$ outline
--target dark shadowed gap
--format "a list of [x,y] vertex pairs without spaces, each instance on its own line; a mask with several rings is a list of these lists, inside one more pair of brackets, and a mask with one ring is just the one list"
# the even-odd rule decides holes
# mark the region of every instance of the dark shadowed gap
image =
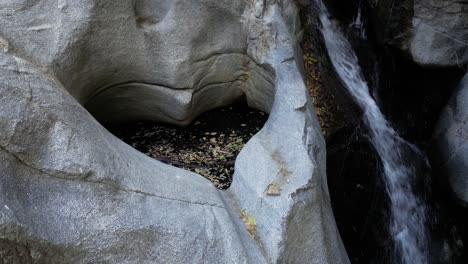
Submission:
[[237,156],[249,139],[261,129],[268,118],[268,114],[258,110],[248,107],[245,97],[231,105],[206,112],[197,117],[189,126],[182,127],[151,121],[138,121],[110,126],[108,130],[125,142],[141,152],[155,159],[170,165],[188,170],[199,174],[210,180],[218,189],[228,189],[231,183],[234,170],[234,164]]

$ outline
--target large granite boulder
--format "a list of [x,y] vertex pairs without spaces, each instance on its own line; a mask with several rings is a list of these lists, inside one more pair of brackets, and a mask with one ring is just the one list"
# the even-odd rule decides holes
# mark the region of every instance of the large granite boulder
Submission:
[[373,0],[367,0],[371,8],[371,16],[376,35],[381,42],[391,45],[400,49],[407,53],[417,63],[423,66],[434,67],[444,67],[464,65],[468,63],[468,12],[468,1],[464,0],[385,0],[381,1]]
[[[298,45],[301,35],[296,6],[290,1],[224,1],[140,0],[136,1],[86,0],[81,1],[53,0],[23,0],[0,2],[0,156],[0,259],[5,263],[349,263],[336,227],[330,205],[325,172],[325,144],[303,81]],[[217,190],[210,182],[199,175],[158,162],[138,152],[109,133],[101,124],[143,119],[187,125],[201,112],[230,103],[244,94],[251,106],[271,113],[264,128],[250,140],[238,157],[232,188],[225,192]],[[239,216],[241,211],[255,219],[256,227],[250,234]],[[280,190],[280,196],[269,196],[267,190],[272,184]]]
[[448,180],[449,186],[455,197],[460,201],[462,205],[468,206],[468,74],[466,74],[454,93],[447,106],[442,113],[434,133],[434,141],[432,155],[435,164]]

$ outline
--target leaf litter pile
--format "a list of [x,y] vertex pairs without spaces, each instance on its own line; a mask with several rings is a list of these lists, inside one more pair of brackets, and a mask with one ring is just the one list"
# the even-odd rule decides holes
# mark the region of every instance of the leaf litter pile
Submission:
[[231,185],[235,159],[240,151],[250,138],[262,128],[268,117],[266,113],[248,107],[246,103],[242,101],[229,106],[209,111],[202,114],[190,125],[186,127],[181,127],[149,121],[133,123],[117,127],[111,127],[110,131],[120,139],[146,155],[165,163],[195,172],[209,179],[218,189],[226,189]]

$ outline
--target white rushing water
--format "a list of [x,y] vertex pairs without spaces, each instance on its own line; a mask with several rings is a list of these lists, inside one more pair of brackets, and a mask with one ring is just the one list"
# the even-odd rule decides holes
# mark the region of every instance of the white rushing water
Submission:
[[328,12],[321,0],[316,0],[320,9],[320,18],[322,25],[322,31],[328,54],[337,73],[346,87],[363,111],[365,120],[369,129],[371,142],[379,155],[383,165],[383,172],[390,201],[391,216],[389,229],[397,249],[397,256],[402,263],[413,264],[428,263],[425,221],[425,207],[421,200],[415,195],[412,185],[416,172],[411,163],[406,161],[405,156],[410,151],[414,153],[420,153],[416,148],[402,139],[385,118],[370,94],[368,85],[364,78],[356,56],[349,42],[334,22],[330,20]]

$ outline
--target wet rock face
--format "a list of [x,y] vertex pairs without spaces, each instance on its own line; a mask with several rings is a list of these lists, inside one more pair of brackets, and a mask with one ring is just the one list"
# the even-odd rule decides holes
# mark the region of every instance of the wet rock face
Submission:
[[[355,126],[361,119],[361,111],[357,105],[349,98],[349,94],[334,70],[326,50],[320,30],[321,26],[318,16],[318,7],[315,6],[316,1],[298,1],[301,5],[301,17],[304,24],[304,39],[302,45],[304,52],[304,58],[306,71],[310,93],[313,97],[315,107],[317,111],[321,127],[326,140],[336,132],[342,128],[348,126]],[[332,0],[331,4],[336,5],[340,4]],[[353,4],[350,2],[346,2],[346,5]]]
[[[450,96],[453,89],[465,73],[462,61],[448,65],[437,65],[421,64],[410,54],[411,38],[414,34],[419,33],[413,26],[413,20],[416,10],[420,13],[424,10],[435,16],[433,11],[427,10],[436,8],[440,3],[436,1],[428,1],[416,2],[406,0],[384,1],[352,1],[342,4],[335,0],[325,1],[331,9],[333,17],[345,32],[359,58],[359,63],[371,88],[373,96],[387,117],[406,140],[425,144],[430,138],[439,114]],[[334,77],[326,58],[320,58],[322,78],[327,89],[333,91],[329,87],[341,87],[339,82],[333,82]],[[456,51],[452,44],[446,42],[443,47],[434,46],[428,47],[429,41],[423,41],[429,56],[435,55],[442,49]],[[340,100],[339,96],[335,96],[336,104],[348,108],[347,114],[352,113],[349,101],[345,93],[344,98]],[[458,24],[464,15],[455,17],[456,13],[450,13],[446,19]],[[352,23],[357,15],[360,9],[362,29]],[[464,26],[452,29],[459,34],[463,34]],[[457,3],[450,4],[451,8],[465,8]],[[435,61],[442,63],[446,59],[436,58]],[[452,25],[448,22],[438,26]],[[437,12],[442,12],[442,6]],[[420,14],[425,17],[430,14]]]
[[393,247],[388,228],[389,222],[389,200],[386,193],[385,184],[381,175],[382,167],[380,159],[365,134],[364,123],[356,126],[346,127],[333,134],[327,142],[327,164],[328,182],[333,209],[341,235],[350,258],[353,263],[394,263],[393,254]]
[[[331,0],[326,2],[333,9],[333,15],[353,43],[361,44],[354,47],[358,54],[360,66],[365,70],[366,80],[378,89],[373,95],[388,117],[404,138],[411,142],[426,144],[430,138],[439,114],[449,97],[452,89],[464,73],[462,69],[417,62],[408,51],[414,14],[413,3],[409,1],[367,1],[371,5],[363,7],[364,22],[367,38],[355,35],[350,24],[356,13],[355,4]],[[338,227],[352,262],[361,263],[375,262],[380,263],[394,263],[391,239],[387,229],[389,214],[385,186],[380,180],[379,161],[366,138],[366,131],[358,131],[359,111],[356,118],[347,118],[347,128],[334,131],[327,139],[327,170],[331,199]],[[418,193],[424,193],[424,199],[428,200],[429,210],[428,230],[431,234],[430,249],[431,259],[436,263],[463,263],[466,258],[463,246],[466,240],[466,231],[461,223],[466,219],[466,212],[444,194],[439,181],[433,182],[431,192],[429,186],[430,172],[426,165],[420,164],[421,173],[418,177]],[[330,70],[326,56],[321,56],[318,60],[321,67],[322,80],[328,91],[338,95],[339,85],[332,85],[334,77]],[[341,104],[337,95],[332,104],[343,106],[348,117],[354,114],[348,97],[348,104]],[[377,78],[373,80],[372,72],[373,68],[366,65],[368,61],[378,61]],[[428,54],[433,55],[442,47],[433,46]],[[447,159],[436,156],[434,164]],[[388,16],[387,12],[392,9],[393,4],[393,16]],[[376,51],[376,57],[370,56],[372,50]],[[442,64],[446,61],[438,58]],[[349,11],[346,6],[353,6]],[[434,178],[438,176],[434,171]],[[310,27],[316,28],[317,24]]]
[[[25,0],[0,2],[0,108],[0,237],[8,249],[0,251],[0,258],[37,263],[347,263],[348,259],[334,222],[325,177],[325,144],[303,81],[297,47],[301,34],[296,6],[291,2],[202,1],[77,1]],[[149,120],[187,126],[199,113],[228,104],[245,95],[249,106],[270,113],[267,123],[244,147],[236,160],[234,178],[230,191],[222,192],[201,176],[151,159],[115,138],[100,123],[117,123],[136,120]],[[270,186],[276,187],[280,194],[268,195]],[[248,221],[239,218],[241,211]]]
[[468,168],[468,107],[467,103],[468,97],[468,75],[465,76],[456,89],[446,108],[443,110],[433,135],[432,158],[437,169],[441,171],[446,178],[443,182],[447,182],[454,195],[464,206],[468,206],[468,178],[467,174]]

